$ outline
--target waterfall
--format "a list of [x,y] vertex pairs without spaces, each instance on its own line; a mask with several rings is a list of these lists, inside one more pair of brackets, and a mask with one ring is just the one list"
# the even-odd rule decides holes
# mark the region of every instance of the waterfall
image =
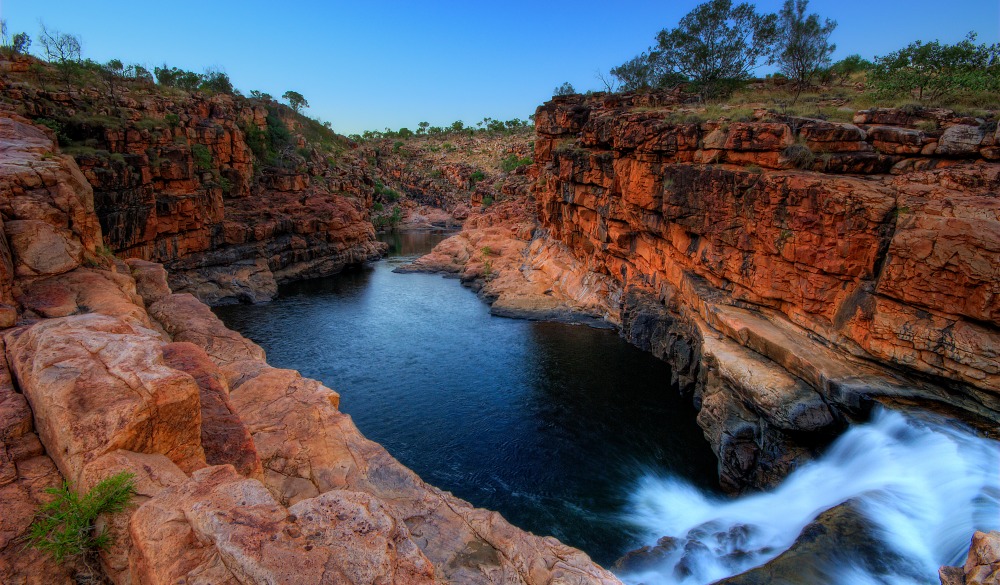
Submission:
[[939,565],[962,565],[974,530],[1000,530],[1000,445],[957,424],[933,415],[912,416],[879,408],[870,422],[850,427],[820,458],[793,471],[782,484],[770,491],[731,499],[707,495],[679,479],[647,474],[631,492],[627,519],[647,534],[649,545],[664,535],[677,539],[676,544],[652,569],[622,576],[626,584],[703,584],[737,574],[774,559],[793,544],[802,529],[824,511],[850,500],[870,524],[875,536],[884,543],[887,566],[876,569],[846,557],[834,565],[812,568],[832,585],[936,583]]

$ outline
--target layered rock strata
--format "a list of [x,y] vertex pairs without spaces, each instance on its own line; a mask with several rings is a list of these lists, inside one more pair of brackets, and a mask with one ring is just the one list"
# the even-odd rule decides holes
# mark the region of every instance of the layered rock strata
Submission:
[[79,492],[122,470],[135,474],[137,494],[127,512],[100,519],[116,543],[99,557],[105,575],[116,584],[197,582],[216,583],[619,583],[580,551],[512,527],[498,513],[482,510],[426,484],[376,444],[364,438],[348,416],[339,411],[339,394],[292,371],[269,367],[260,348],[227,328],[191,294],[172,292],[162,265],[140,260],[120,261],[99,253],[101,238],[91,191],[71,157],[60,155],[47,135],[23,118],[0,112],[0,210],[3,220],[1,265],[15,275],[5,298],[14,315],[0,331],[0,486],[5,508],[0,523],[0,581],[7,583],[72,583],[77,566],[56,566],[46,557],[25,547],[22,540],[45,488],[68,479]]
[[386,248],[376,240],[369,216],[373,187],[367,161],[357,145],[272,102],[222,94],[212,96],[165,89],[135,81],[124,83],[112,95],[99,87],[76,86],[69,92],[44,90],[29,73],[13,73],[0,82],[0,95],[16,111],[54,127],[78,163],[80,176],[91,185],[107,252],[163,263],[168,267],[172,287],[179,292],[189,292],[212,304],[271,300],[281,282],[333,274],[346,266],[379,257]]
[[535,167],[527,171],[531,193],[516,192],[509,203],[472,214],[461,233],[445,241],[408,269],[455,274],[492,302],[495,314],[534,318],[562,318],[582,314],[619,327],[625,339],[672,363],[672,384],[691,397],[699,411],[698,420],[718,456],[721,485],[735,491],[772,485],[836,436],[851,418],[862,417],[874,401],[945,409],[970,422],[992,429],[1000,418],[1000,340],[997,315],[1000,220],[995,203],[1000,186],[996,125],[946,110],[874,110],[857,112],[854,124],[776,116],[761,110],[752,119],[694,122],[678,112],[677,95],[655,94],[557,98],[536,111]]
[[[898,111],[859,111],[853,124],[773,116],[761,111],[749,122],[674,123],[671,108],[635,108],[629,96],[606,96],[589,100],[579,97],[557,98],[538,109],[536,150],[539,178],[535,188],[540,224],[590,271],[610,278],[623,293],[621,320],[623,336],[673,363],[675,382],[695,399],[700,423],[719,457],[721,481],[731,489],[772,484],[874,399],[921,400],[955,407],[971,419],[1000,421],[1000,331],[998,327],[1000,246],[1000,215],[996,203],[1000,185],[1000,164],[995,163],[1000,136],[988,122],[930,110],[920,120]],[[894,125],[932,120],[940,129],[932,132]]]

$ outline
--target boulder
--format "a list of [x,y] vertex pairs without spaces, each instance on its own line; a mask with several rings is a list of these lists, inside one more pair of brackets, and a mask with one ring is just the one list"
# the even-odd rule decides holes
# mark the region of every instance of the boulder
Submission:
[[100,517],[94,529],[101,531],[106,529],[111,537],[111,545],[100,553],[101,565],[106,575],[117,585],[132,585],[129,564],[129,557],[133,547],[128,528],[132,513],[143,504],[158,494],[165,488],[178,485],[187,479],[187,475],[162,454],[146,454],[123,450],[118,450],[106,454],[88,463],[84,469],[77,489],[81,492],[89,491],[102,480],[119,473],[131,473],[134,477],[135,493],[124,511],[111,515],[105,514]]
[[169,296],[172,292],[167,282],[167,273],[161,264],[146,261],[139,259],[132,258],[124,260],[135,282],[137,292],[141,297],[146,307],[150,306],[159,301]]
[[338,395],[314,381],[302,378],[297,372],[275,369],[258,362],[235,362],[223,368],[230,383],[232,404],[251,432],[265,470],[264,483],[278,502],[294,508],[332,490],[360,491],[377,499],[391,516],[404,519],[413,539],[424,556],[433,564],[437,577],[449,582],[551,584],[566,582],[593,583],[619,583],[611,574],[592,563],[586,555],[551,538],[539,538],[511,526],[497,513],[480,509],[426,484],[377,444],[364,438],[347,415],[337,411]]
[[205,452],[206,462],[210,465],[232,464],[242,476],[260,476],[261,464],[253,441],[245,425],[234,411],[229,399],[228,382],[217,366],[200,347],[188,342],[175,342],[163,347],[164,363],[170,367],[191,375],[198,385],[200,393],[201,423],[201,443]]
[[52,460],[44,453],[44,449],[35,432],[30,408],[23,395],[15,391],[3,354],[4,344],[0,338],[0,499],[3,509],[0,519],[0,582],[12,585],[70,585],[74,583],[73,574],[78,568],[74,563],[58,564],[48,554],[24,546],[24,541],[39,506],[52,498],[44,490],[61,486],[63,480]]
[[119,319],[97,314],[85,314],[41,321],[29,327],[9,331],[5,336],[7,356],[19,386],[30,403],[39,435],[62,473],[73,483],[78,483],[85,464],[107,453],[120,449],[165,455],[183,469],[192,470],[205,465],[200,439],[199,389],[192,376],[166,366],[163,361],[163,341],[151,332],[140,330]]
[[131,517],[130,532],[134,545],[130,557],[132,582],[152,585],[191,580],[208,583],[253,584],[399,584],[435,583],[433,567],[412,542],[405,524],[388,513],[378,502],[369,496],[355,492],[332,492],[285,509],[258,481],[239,476],[231,466],[215,466],[195,472],[187,482],[165,489],[145,504]]
[[228,329],[208,307],[190,294],[172,294],[151,305],[148,309],[150,316],[158,322],[174,341],[184,341],[193,343],[203,349],[217,365],[223,366],[236,361],[247,360],[265,360],[265,353],[261,348],[237,333]]
[[935,154],[939,156],[960,157],[974,157],[978,155],[980,146],[984,140],[985,134],[983,127],[958,124],[946,128],[939,139]]
[[19,285],[16,296],[23,309],[43,318],[53,318],[88,313],[96,313],[118,318],[133,326],[150,330],[153,326],[142,306],[142,302],[136,291],[135,283],[131,277],[104,270],[88,268],[78,268],[61,275],[31,280]]

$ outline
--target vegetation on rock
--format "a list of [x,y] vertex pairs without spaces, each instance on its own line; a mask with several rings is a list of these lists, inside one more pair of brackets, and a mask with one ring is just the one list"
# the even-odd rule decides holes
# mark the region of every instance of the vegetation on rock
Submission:
[[837,22],[827,19],[821,23],[818,14],[806,14],[808,0],[787,0],[778,14],[777,31],[777,42],[773,57],[780,71],[795,83],[797,91],[801,91],[821,71],[830,65],[830,57],[837,46],[828,42]]
[[660,30],[652,47],[609,71],[613,81],[598,73],[598,78],[608,91],[632,92],[663,88],[680,88],[697,95],[702,102],[725,101],[731,105],[749,101],[739,94],[751,84],[762,80],[752,80],[753,71],[764,64],[776,66],[777,72],[766,76],[778,86],[786,85],[793,90],[779,100],[789,106],[810,93],[816,80],[828,86],[855,85],[859,91],[853,102],[856,107],[901,105],[898,100],[916,100],[924,104],[943,107],[989,107],[997,104],[996,95],[1000,88],[1000,44],[977,44],[975,34],[956,44],[917,41],[888,55],[877,57],[873,64],[855,53],[833,64],[830,58],[836,46],[830,40],[837,22],[807,12],[809,0],[786,0],[778,14],[758,14],[749,3],[735,4],[730,0],[708,0],[683,17],[675,27]]
[[27,541],[30,546],[51,554],[57,562],[72,560],[108,548],[113,542],[106,528],[95,534],[97,517],[103,514],[114,514],[124,510],[135,492],[134,474],[122,472],[105,478],[86,493],[79,496],[66,482],[60,487],[45,490],[55,499],[41,506],[27,536]]
[[308,108],[309,106],[308,102],[300,92],[289,90],[283,93],[282,97],[288,101],[294,112],[299,113],[302,108]]
[[938,102],[952,98],[960,94],[994,94],[1000,91],[1000,43],[988,44],[976,44],[976,34],[970,33],[964,40],[951,45],[943,44],[936,40],[926,43],[918,40],[904,48],[885,56],[876,59],[869,77],[870,86],[876,95],[883,98],[911,96],[921,101]]

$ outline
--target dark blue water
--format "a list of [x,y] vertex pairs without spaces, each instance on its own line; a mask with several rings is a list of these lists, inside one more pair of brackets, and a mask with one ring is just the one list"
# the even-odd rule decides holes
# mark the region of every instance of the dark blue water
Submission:
[[389,259],[334,276],[281,287],[279,299],[267,304],[222,307],[215,310],[227,325],[263,346],[272,366],[296,369],[340,392],[342,410],[351,414],[361,431],[430,483],[482,507],[500,511],[511,523],[538,534],[552,535],[589,553],[598,562],[609,563],[638,543],[632,527],[622,518],[629,494],[640,477],[652,470],[679,476],[707,490],[716,484],[715,459],[694,420],[695,414],[669,387],[669,366],[622,341],[615,332],[579,326],[514,320],[490,316],[488,306],[456,281],[434,275],[393,273],[392,268],[429,250],[445,235],[420,232],[386,236],[392,247]]

